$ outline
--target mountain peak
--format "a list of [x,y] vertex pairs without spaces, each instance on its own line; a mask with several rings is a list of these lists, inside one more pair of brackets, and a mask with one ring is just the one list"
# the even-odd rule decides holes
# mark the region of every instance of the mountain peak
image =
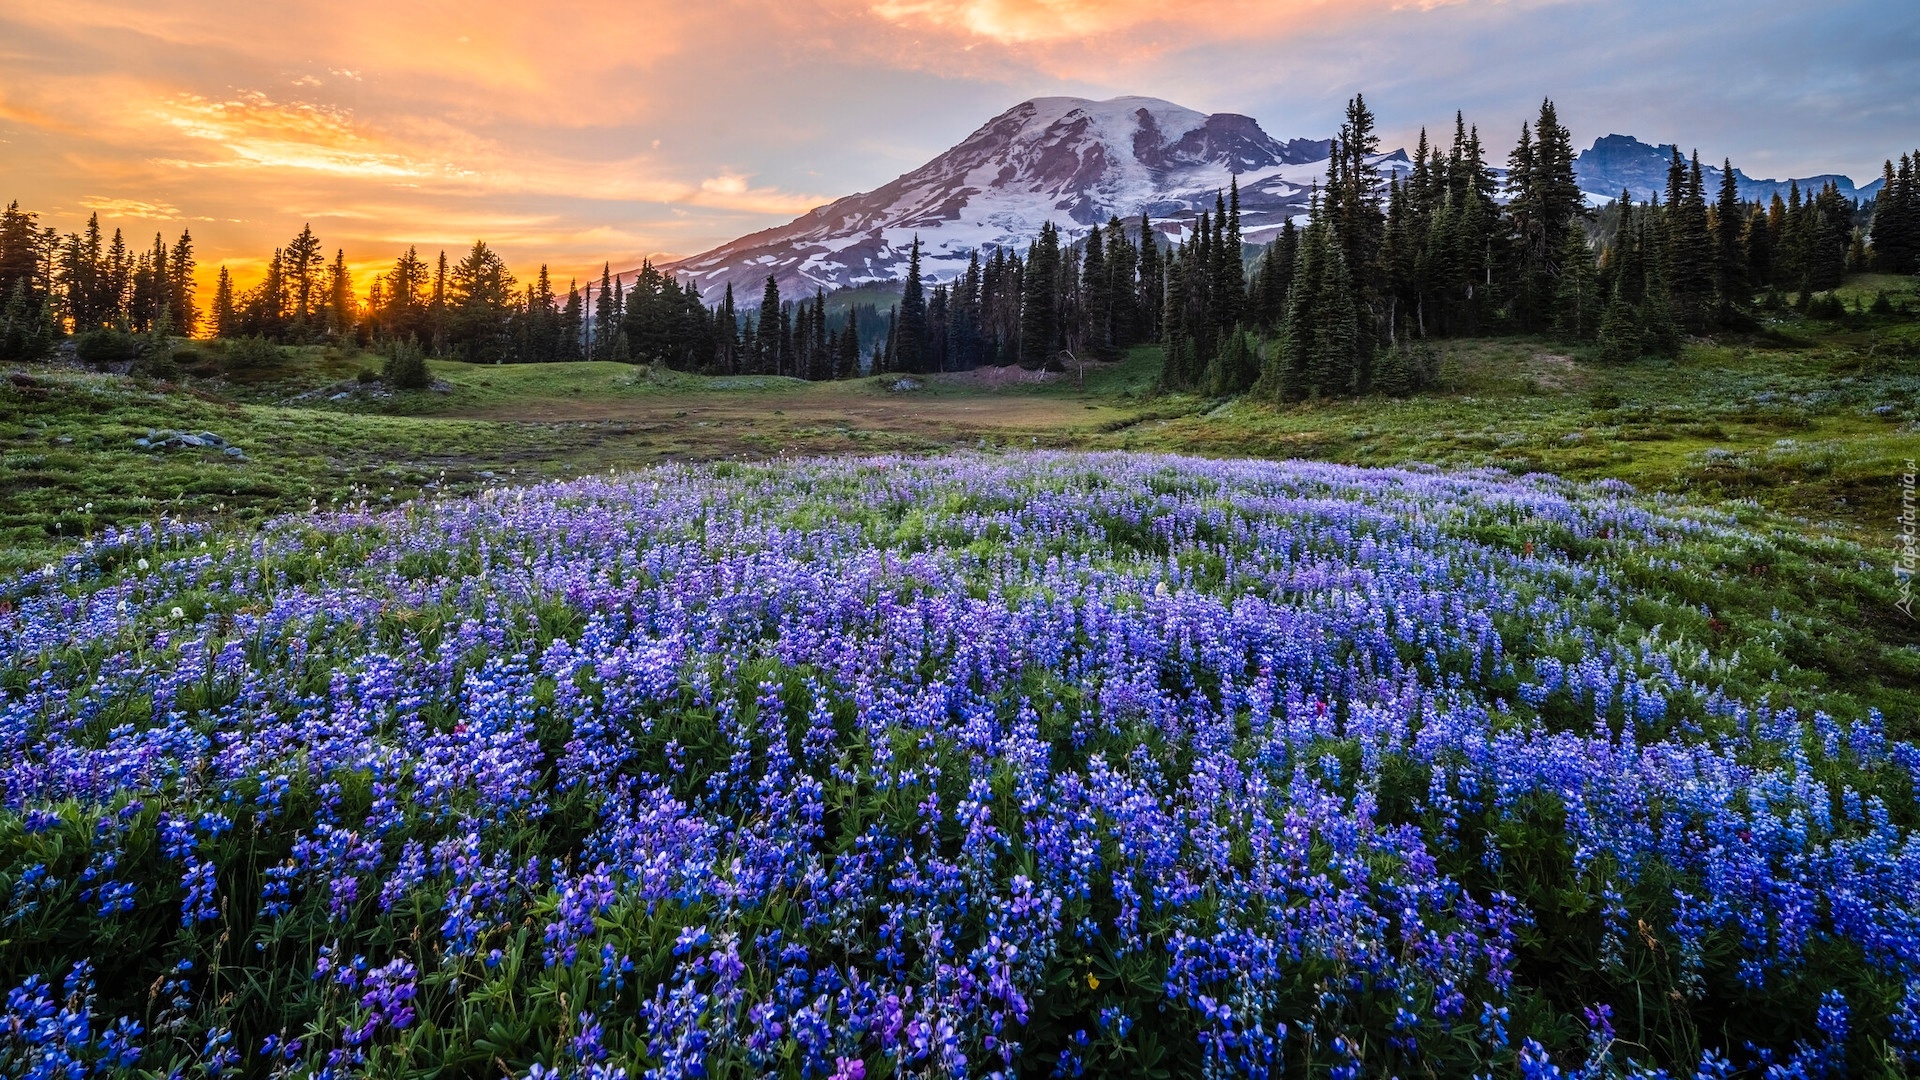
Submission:
[[848,196],[783,225],[663,267],[696,284],[711,301],[731,282],[737,296],[757,296],[766,277],[772,275],[787,296],[902,278],[912,237],[922,239],[926,274],[935,281],[955,277],[975,250],[993,246],[1022,250],[1050,219],[1072,239],[1116,216],[1131,219],[1148,212],[1175,236],[1233,182],[1239,182],[1244,232],[1255,240],[1306,211],[1308,189],[1325,171],[1328,139],[1275,140],[1253,118],[1233,113],[1206,114],[1153,97],[1126,96],[1103,100],[1049,95],[1026,100],[995,116],[945,153],[871,192]]

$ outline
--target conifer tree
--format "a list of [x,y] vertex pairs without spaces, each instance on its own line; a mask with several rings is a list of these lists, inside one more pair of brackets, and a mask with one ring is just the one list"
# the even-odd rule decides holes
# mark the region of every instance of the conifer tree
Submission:
[[446,281],[446,332],[449,351],[453,356],[474,363],[503,363],[513,355],[513,311],[516,289],[514,278],[499,255],[483,241],[476,241],[465,257],[449,271]]
[[1813,233],[1811,217],[1796,180],[1790,183],[1789,195],[1780,218],[1775,255],[1774,283],[1780,288],[1806,291],[1810,286],[1811,254],[1813,246]]
[[1140,340],[1155,340],[1161,337],[1160,321],[1165,299],[1164,255],[1156,232],[1147,213],[1143,212],[1140,219],[1140,235],[1137,302],[1135,309],[1140,315],[1141,325],[1136,329]]
[[171,250],[167,264],[167,302],[174,323],[181,336],[195,337],[200,330],[200,313],[196,298],[196,265],[193,240],[188,230],[183,229]]
[[44,354],[49,344],[45,330],[49,323],[30,301],[29,278],[16,277],[11,280],[4,308],[0,308],[0,360],[33,360]]
[[522,359],[538,362],[552,362],[562,358],[563,338],[561,321],[548,267],[542,263],[533,283],[529,285],[525,298],[525,311],[522,326]]
[[[439,253],[434,273],[431,294],[426,311],[426,321],[430,331],[431,353],[436,356],[445,356],[448,350],[449,316],[449,298],[448,293],[449,271],[447,254],[444,249]],[[613,314],[615,322],[619,317],[617,288],[614,293],[615,303]]]
[[1113,354],[1115,346],[1112,330],[1112,296],[1106,261],[1104,237],[1101,230],[1096,228],[1090,232],[1085,245],[1081,269],[1084,323],[1082,334],[1087,349],[1097,356],[1107,357]]
[[1720,323],[1732,323],[1736,311],[1749,303],[1751,296],[1745,245],[1746,208],[1739,198],[1736,173],[1729,159],[1724,159],[1718,196],[1709,222],[1717,257],[1717,275],[1716,290],[1721,304]]
[[1700,163],[1696,152],[1689,166],[1674,148],[1668,183],[1670,197],[1664,213],[1665,251],[1660,270],[1672,292],[1673,313],[1686,327],[1703,329],[1710,320],[1717,273],[1717,258],[1710,230]]
[[385,276],[383,298],[384,311],[380,315],[381,328],[385,336],[396,341],[421,337],[427,330],[429,267],[419,256],[416,248],[411,247],[396,260],[394,267]]
[[1749,208],[1745,216],[1745,222],[1740,234],[1741,250],[1741,264],[1747,275],[1749,290],[1770,284],[1772,273],[1772,235],[1767,212],[1755,206]]
[[99,308],[106,322],[124,328],[129,321],[129,307],[133,260],[121,230],[115,228],[105,261]]
[[920,242],[916,234],[911,241],[906,281],[899,307],[899,318],[895,326],[897,340],[894,345],[895,370],[910,373],[925,372],[925,356],[928,339],[928,316],[921,270]]
[[1271,331],[1277,328],[1286,311],[1287,296],[1298,248],[1298,233],[1291,216],[1283,222],[1279,235],[1266,246],[1257,265],[1249,291],[1248,310],[1251,323],[1261,331]]
[[350,278],[344,259],[344,249],[336,249],[336,258],[328,269],[324,318],[326,333],[331,339],[340,340],[351,335],[355,321],[354,304]]
[[45,245],[37,229],[35,213],[20,210],[18,201],[13,201],[0,216],[0,295],[10,299],[17,289],[29,314],[37,316],[39,308],[50,299],[42,288],[40,268]]
[[284,250],[277,248],[267,263],[264,280],[246,294],[242,308],[242,332],[246,335],[260,337],[273,342],[285,341],[288,336],[288,311]]
[[1216,193],[1215,220],[1216,224],[1211,255],[1210,306],[1212,310],[1212,326],[1222,335],[1240,323],[1244,315],[1245,293],[1245,268],[1243,259],[1237,178],[1230,180],[1231,203],[1223,202]]
[[844,327],[839,335],[839,350],[833,378],[850,378],[859,376],[860,355],[859,350],[859,328],[857,308],[849,306]]
[[1830,290],[1842,284],[1846,273],[1846,255],[1852,236],[1853,204],[1840,194],[1836,185],[1830,180],[1802,210],[1808,219],[1806,227],[1806,263],[1807,285],[1814,290]]
[[214,335],[219,338],[231,338],[237,336],[239,330],[232,279],[227,268],[222,264],[219,268],[212,313]]
[[1116,216],[1112,216],[1107,224],[1103,247],[1107,278],[1105,307],[1110,345],[1115,352],[1128,348],[1138,340],[1138,317],[1137,280],[1139,253],[1127,236],[1126,225]]
[[722,303],[716,319],[716,366],[721,374],[739,374],[741,345],[738,316],[732,283],[728,281],[725,286]]
[[1590,340],[1597,332],[1599,319],[1602,312],[1601,295],[1592,251],[1584,228],[1576,226],[1566,230],[1558,260],[1559,273],[1554,302],[1554,331],[1559,337],[1576,341]]
[[1163,312],[1160,320],[1164,355],[1162,381],[1167,388],[1178,390],[1188,388],[1193,376],[1193,350],[1191,333],[1188,326],[1189,299],[1186,250],[1183,245],[1175,248],[1166,261],[1163,272],[1165,279]]
[[323,292],[319,275],[325,264],[322,245],[308,223],[283,251],[282,258],[295,335],[304,341],[313,333],[317,320],[317,311]]
[[104,325],[112,321],[114,309],[108,294],[109,288],[103,263],[103,244],[101,227],[96,213],[90,216],[82,234],[69,234],[63,248],[58,274],[68,316],[75,334]]
[[810,318],[811,344],[807,378],[815,380],[832,379],[832,357],[829,351],[829,335],[827,324],[826,299],[824,289],[817,286],[812,314]]
[[1288,401],[1350,393],[1355,385],[1355,337],[1360,333],[1349,273],[1340,246],[1334,239],[1330,213],[1322,214],[1316,193],[1308,226],[1301,237],[1286,316],[1282,323],[1278,350],[1271,351],[1260,382],[1262,392]]
[[782,301],[778,285],[773,275],[769,274],[764,285],[762,298],[758,313],[753,374],[773,374],[778,372],[779,354],[780,349],[779,316]]
[[1886,161],[1883,172],[1883,185],[1875,200],[1871,226],[1871,235],[1876,269],[1891,274],[1910,274],[1920,270],[1920,177],[1916,177],[1916,170],[1920,170],[1920,150],[1910,154],[1903,154],[1897,167],[1890,159]]
[[795,375],[795,350],[791,304],[782,304],[777,315],[777,351],[773,373],[781,375]]
[[576,280],[571,278],[567,298],[561,313],[561,344],[560,359],[571,361],[582,359],[582,335],[584,331],[584,307],[582,297]]
[[1060,269],[1061,257],[1058,231],[1050,221],[1043,224],[1038,238],[1031,246],[1027,257],[1020,303],[1018,356],[1020,364],[1029,368],[1039,368],[1052,360],[1059,336],[1055,281]]

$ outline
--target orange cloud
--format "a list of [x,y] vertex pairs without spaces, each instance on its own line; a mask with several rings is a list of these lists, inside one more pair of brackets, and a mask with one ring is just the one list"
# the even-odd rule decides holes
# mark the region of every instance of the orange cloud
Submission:
[[168,202],[102,197],[94,194],[81,198],[81,206],[110,218],[128,218],[147,221],[178,221],[187,217],[177,207]]
[[201,166],[247,165],[257,167],[303,169],[346,176],[386,179],[416,179],[432,175],[433,168],[412,162],[404,155],[380,149],[378,143],[356,131],[346,110],[306,103],[278,104],[255,90],[226,101],[210,101],[197,95],[182,95],[154,110],[158,121],[189,138],[217,144],[231,156],[206,160],[169,160],[173,163]]

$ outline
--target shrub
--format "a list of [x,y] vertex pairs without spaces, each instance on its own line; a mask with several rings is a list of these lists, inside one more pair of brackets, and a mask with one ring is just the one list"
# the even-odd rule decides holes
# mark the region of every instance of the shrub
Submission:
[[1417,388],[1416,364],[1408,344],[1403,341],[1382,353],[1374,374],[1374,388],[1383,394],[1396,397],[1409,396]]
[[417,339],[410,337],[407,341],[393,343],[382,373],[389,385],[397,389],[414,390],[426,389],[432,384],[432,377]]
[[140,355],[147,342],[141,338],[114,328],[98,328],[81,333],[75,338],[76,355],[81,361],[97,366],[103,366],[132,361]]
[[150,348],[133,365],[131,373],[157,379],[174,379],[180,374],[180,367],[172,349]]
[[224,366],[229,372],[256,371],[276,366],[283,362],[284,354],[280,348],[260,335],[238,338],[228,343],[224,355]]
[[1604,310],[1598,329],[1599,354],[1602,360],[1612,363],[1626,363],[1640,359],[1647,352],[1647,337],[1641,327],[1639,315],[1629,303],[1616,296]]
[[1837,294],[1828,292],[1810,298],[1806,307],[1805,312],[1808,318],[1833,321],[1843,320],[1847,314],[1845,304]]

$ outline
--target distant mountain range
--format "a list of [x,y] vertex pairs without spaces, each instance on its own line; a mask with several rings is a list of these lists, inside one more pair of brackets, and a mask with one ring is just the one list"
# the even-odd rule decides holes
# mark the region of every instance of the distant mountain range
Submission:
[[[1666,190],[1668,169],[1675,148],[1673,144],[1652,146],[1630,136],[1611,134],[1600,139],[1576,157],[1576,172],[1582,190],[1599,203],[1618,198],[1623,191],[1631,192],[1637,201]],[[1829,182],[1836,184],[1841,194],[1850,199],[1870,199],[1884,186],[1881,178],[1859,188],[1850,177],[1836,174],[1781,180],[1751,178],[1736,167],[1734,173],[1741,199],[1766,201],[1776,194],[1787,199],[1792,184],[1797,183],[1804,195],[1816,193]],[[1702,170],[1709,201],[1717,194],[1722,176],[1722,169],[1702,158]]]
[[[1239,182],[1244,236],[1250,242],[1265,243],[1288,217],[1305,217],[1312,185],[1325,180],[1330,139],[1275,139],[1250,117],[1229,113],[1205,114],[1158,99],[1126,96],[1101,102],[1064,96],[1028,100],[995,117],[946,153],[872,191],[848,196],[778,226],[661,267],[696,285],[710,304],[732,283],[739,306],[755,306],[770,273],[786,296],[903,280],[913,236],[923,243],[923,273],[936,282],[956,277],[974,251],[993,245],[1023,251],[1050,219],[1072,240],[1115,215],[1133,220],[1146,211],[1168,237],[1177,238],[1234,178]],[[1581,187],[1597,203],[1630,189],[1638,199],[1664,189],[1671,146],[1651,146],[1627,136],[1608,135],[1575,159]],[[1788,181],[1754,180],[1736,171],[1743,197],[1766,199],[1777,190],[1784,195]],[[1859,189],[1845,176],[1801,178],[1803,191],[1834,180],[1847,197],[1870,197],[1880,182]],[[1384,174],[1404,174],[1412,167],[1407,152],[1400,150],[1376,158]],[[1710,193],[1718,188],[1719,168],[1707,170]]]

